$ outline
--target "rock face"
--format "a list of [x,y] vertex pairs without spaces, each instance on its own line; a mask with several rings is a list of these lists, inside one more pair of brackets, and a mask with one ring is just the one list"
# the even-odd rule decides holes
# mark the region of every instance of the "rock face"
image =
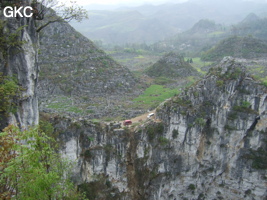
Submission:
[[267,105],[267,88],[252,79],[246,72],[244,67],[232,58],[226,58],[215,68],[211,69],[208,75],[186,91],[175,97],[164,102],[157,108],[155,120],[149,120],[138,126],[121,129],[112,129],[109,125],[81,120],[75,122],[70,119],[54,118],[53,122],[59,135],[59,139],[62,145],[61,151],[63,155],[69,157],[76,163],[74,179],[82,190],[86,191],[90,199],[131,199],[135,200],[142,199],[156,200],[201,199],[265,199],[267,195],[266,185],[267,153],[267,115],[266,111]]
[[6,123],[2,123],[0,129],[6,126],[8,123],[17,124],[22,128],[27,128],[28,126],[37,125],[39,116],[38,107],[38,103],[36,93],[37,82],[38,76],[38,70],[37,59],[36,55],[37,51],[38,38],[35,29],[34,22],[32,18],[5,18],[1,12],[0,15],[0,20],[4,22],[5,24],[4,30],[6,35],[10,34],[15,33],[18,28],[25,26],[18,34],[18,41],[24,41],[20,47],[12,47],[8,48],[7,58],[2,57],[3,53],[4,52],[0,52],[0,71],[5,75],[10,76],[14,76],[18,81],[19,86],[23,88],[22,92],[21,97],[18,101],[18,109],[10,118],[6,120]]

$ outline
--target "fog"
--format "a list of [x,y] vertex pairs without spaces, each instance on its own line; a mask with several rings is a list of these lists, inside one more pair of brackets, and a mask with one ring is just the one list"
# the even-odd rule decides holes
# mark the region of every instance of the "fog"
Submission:
[[167,38],[176,34],[191,29],[200,19],[206,19],[211,20],[223,26],[228,27],[236,24],[242,22],[249,14],[253,13],[260,18],[264,18],[267,17],[267,0],[186,0],[113,0],[111,1],[107,0],[97,0],[98,4],[92,4],[97,1],[87,1],[90,5],[86,5],[85,7],[89,12],[89,20],[84,20],[81,24],[75,23],[71,23],[75,28],[90,39],[95,40],[100,40],[106,43],[114,43],[118,44],[123,43],[142,43],[140,42],[152,43]]

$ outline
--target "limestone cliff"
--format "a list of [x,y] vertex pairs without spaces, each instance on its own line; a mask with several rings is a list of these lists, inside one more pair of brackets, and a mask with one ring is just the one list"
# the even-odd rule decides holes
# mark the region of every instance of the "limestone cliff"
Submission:
[[9,117],[11,118],[2,121],[0,129],[6,126],[8,123],[17,124],[22,128],[26,128],[29,126],[36,125],[38,122],[39,113],[38,110],[38,104],[37,100],[36,91],[38,75],[37,54],[38,38],[35,29],[34,20],[31,18],[5,18],[1,10],[0,11],[0,20],[6,25],[3,27],[4,33],[8,38],[8,35],[16,32],[19,28],[23,27],[21,31],[18,32],[18,41],[22,41],[22,45],[16,46],[11,46],[4,50],[7,54],[7,57],[2,56],[4,52],[0,52],[0,71],[5,75],[10,76],[14,76],[18,81],[18,83],[23,89],[21,93],[21,98],[17,100],[18,108],[16,112]]
[[72,159],[76,164],[74,178],[79,187],[92,199],[130,199],[134,200],[143,199],[155,200],[202,199],[266,199],[267,193],[266,187],[267,151],[267,115],[266,111],[267,105],[267,88],[251,78],[243,66],[232,58],[225,58],[218,66],[210,70],[207,76],[179,95],[162,103],[157,109],[155,120],[149,120],[142,124],[122,129],[115,129],[106,124],[96,123],[84,120],[74,121],[57,117],[52,119],[62,145],[61,150],[62,154]]

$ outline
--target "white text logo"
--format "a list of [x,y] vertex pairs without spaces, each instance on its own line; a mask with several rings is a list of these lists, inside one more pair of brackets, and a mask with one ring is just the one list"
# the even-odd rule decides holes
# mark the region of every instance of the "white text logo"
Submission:
[[32,14],[33,8],[29,6],[23,7],[18,7],[20,8],[14,7],[14,8],[10,6],[8,6],[4,8],[3,12],[5,17],[9,18],[12,17],[32,17],[33,13]]

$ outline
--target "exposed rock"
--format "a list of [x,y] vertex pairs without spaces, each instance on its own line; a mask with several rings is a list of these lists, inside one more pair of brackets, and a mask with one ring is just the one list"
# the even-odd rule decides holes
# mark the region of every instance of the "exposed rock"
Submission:
[[7,54],[9,59],[5,59],[0,55],[0,70],[4,75],[13,76],[17,78],[19,86],[23,88],[22,92],[21,97],[18,101],[18,109],[10,117],[5,123],[1,123],[0,129],[4,128],[8,123],[14,124],[18,124],[22,128],[26,128],[30,126],[35,125],[38,123],[39,114],[38,109],[38,104],[36,92],[38,75],[37,54],[38,38],[35,29],[34,20],[31,18],[5,18],[0,11],[0,20],[7,22],[4,28],[7,34],[15,33],[18,28],[25,26],[19,33],[18,41],[25,41],[22,45],[18,47],[10,47]]
[[[70,119],[55,118],[51,119],[60,135],[59,139],[62,144],[61,153],[66,156],[76,162],[75,174],[74,178],[83,190],[88,192],[90,199],[149,199],[153,200],[176,199],[264,199],[267,195],[266,184],[267,156],[267,131],[266,127],[267,121],[267,88],[250,77],[243,66],[232,58],[226,58],[215,68],[211,69],[207,76],[183,93],[162,103],[157,109],[155,120],[149,120],[137,127],[121,129],[113,129],[104,124],[90,122],[82,119],[74,121]],[[92,192],[90,188],[96,188]]]

